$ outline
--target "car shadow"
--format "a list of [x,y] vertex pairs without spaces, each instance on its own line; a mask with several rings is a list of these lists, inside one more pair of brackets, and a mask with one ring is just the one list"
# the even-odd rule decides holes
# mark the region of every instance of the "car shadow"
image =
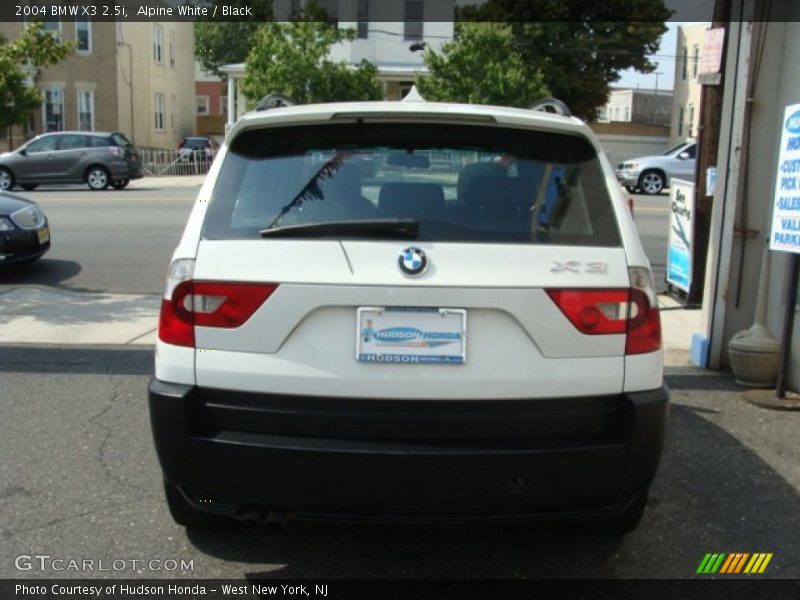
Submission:
[[50,259],[46,256],[33,263],[6,266],[0,269],[0,285],[9,284],[37,284],[53,286],[60,286],[66,281],[75,277],[81,272],[82,268],[80,264],[74,261],[55,259]]
[[[714,422],[721,412],[707,406],[693,406],[696,390],[728,402],[745,403],[742,393],[727,377],[691,377],[676,383],[678,403],[673,404],[664,456],[640,528],[623,538],[605,537],[584,527],[478,526],[455,527],[348,525],[291,522],[286,532],[276,534],[260,529],[220,533],[188,530],[188,539],[198,550],[216,558],[253,565],[248,579],[273,578],[614,578],[618,577],[677,578],[692,577],[706,552],[773,552],[775,557],[769,569],[770,577],[799,577],[800,569],[795,558],[800,552],[798,491],[751,449]],[[736,411],[758,415],[764,412],[747,404]]]

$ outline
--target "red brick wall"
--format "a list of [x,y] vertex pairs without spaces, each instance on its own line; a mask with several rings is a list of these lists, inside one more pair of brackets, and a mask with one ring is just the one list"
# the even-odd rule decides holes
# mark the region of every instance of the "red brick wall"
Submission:
[[195,83],[197,96],[209,96],[209,115],[219,115],[223,114],[225,108],[222,104],[222,93],[224,84],[221,82],[198,82]]

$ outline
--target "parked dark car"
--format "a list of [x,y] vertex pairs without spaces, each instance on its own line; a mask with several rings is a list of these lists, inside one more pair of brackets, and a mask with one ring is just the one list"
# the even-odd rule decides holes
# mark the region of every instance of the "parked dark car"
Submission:
[[36,203],[16,195],[5,192],[0,192],[0,267],[7,265],[25,262],[33,262],[45,254],[50,249],[50,231],[48,221],[44,213]]
[[187,161],[195,159],[209,161],[213,160],[217,146],[215,142],[207,137],[184,137],[178,147],[178,159],[182,161]]
[[16,150],[0,155],[0,190],[11,190],[16,184],[26,190],[33,190],[40,184],[86,183],[92,190],[104,190],[110,185],[115,189],[121,189],[128,185],[130,180],[142,177],[143,173],[137,152],[124,134],[117,132],[106,133],[94,132],[56,132],[37,136]]

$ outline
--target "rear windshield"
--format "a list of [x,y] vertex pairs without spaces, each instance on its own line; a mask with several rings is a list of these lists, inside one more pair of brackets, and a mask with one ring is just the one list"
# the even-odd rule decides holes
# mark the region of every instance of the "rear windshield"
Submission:
[[111,137],[115,144],[121,147],[132,146],[131,142],[121,133],[115,133],[111,135]]
[[182,146],[188,148],[193,148],[191,149],[200,148],[205,148],[209,146],[209,142],[207,138],[186,138],[183,142]]
[[[249,130],[234,139],[218,176],[204,226],[203,239],[258,239],[262,229],[320,223],[408,217],[419,222],[417,239],[427,241],[620,246],[620,238],[606,183],[594,148],[579,136],[480,126],[413,124],[349,124]],[[358,239],[359,235],[335,235],[336,238]]]

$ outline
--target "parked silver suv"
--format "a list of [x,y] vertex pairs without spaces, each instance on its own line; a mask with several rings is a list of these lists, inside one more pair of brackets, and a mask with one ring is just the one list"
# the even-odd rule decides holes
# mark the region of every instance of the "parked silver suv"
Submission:
[[86,183],[92,190],[104,190],[110,185],[116,189],[123,189],[131,179],[141,178],[143,174],[139,158],[132,144],[122,133],[80,132],[60,132],[40,135],[14,151],[0,154],[0,190],[7,191],[18,185],[27,190],[33,190],[40,184]]
[[670,180],[674,178],[693,180],[696,166],[696,142],[686,142],[672,148],[661,155],[633,158],[619,164],[615,172],[618,180],[631,193],[640,192],[651,195],[658,194],[670,185]]

